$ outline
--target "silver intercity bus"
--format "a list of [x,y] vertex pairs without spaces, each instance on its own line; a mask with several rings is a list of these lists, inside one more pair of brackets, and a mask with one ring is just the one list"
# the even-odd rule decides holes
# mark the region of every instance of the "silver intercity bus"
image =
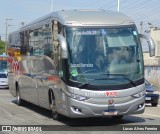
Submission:
[[144,112],[145,106],[145,97],[144,70],[143,57],[140,38],[146,39],[148,43],[150,52],[150,56],[154,56],[154,43],[152,39],[138,33],[135,23],[127,16],[118,12],[114,12],[101,10],[73,10],[71,11],[62,11],[54,12],[36,20],[14,32],[9,34],[8,46],[9,70],[9,89],[12,95],[17,97],[17,105],[22,105],[25,101],[30,102],[41,107],[52,110],[53,119],[60,119],[62,115],[73,118],[96,117],[105,117],[109,116],[120,119],[123,115],[134,114],[140,114]]

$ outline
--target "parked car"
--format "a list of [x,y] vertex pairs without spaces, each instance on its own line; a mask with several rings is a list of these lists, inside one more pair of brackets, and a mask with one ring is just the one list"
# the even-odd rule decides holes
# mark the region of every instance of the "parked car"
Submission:
[[8,76],[6,72],[0,72],[0,88],[9,88],[8,83]]
[[145,81],[146,94],[145,101],[147,103],[151,103],[151,105],[156,107],[158,105],[159,97],[159,93],[153,85],[151,84],[146,80]]

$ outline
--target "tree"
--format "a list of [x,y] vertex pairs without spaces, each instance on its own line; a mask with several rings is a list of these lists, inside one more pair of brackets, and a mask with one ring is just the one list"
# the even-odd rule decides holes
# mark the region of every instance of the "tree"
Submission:
[[0,54],[6,53],[5,52],[5,42],[1,40],[0,41]]

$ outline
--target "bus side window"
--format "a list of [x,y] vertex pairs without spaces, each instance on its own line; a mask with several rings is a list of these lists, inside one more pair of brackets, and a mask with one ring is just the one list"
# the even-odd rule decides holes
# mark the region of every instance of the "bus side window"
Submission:
[[53,41],[54,52],[53,50],[54,54],[54,58],[53,59],[55,66],[55,67],[59,74],[60,75],[62,76],[63,75],[62,64],[61,49],[59,45],[58,36],[58,34],[60,34],[64,36],[64,29],[63,25],[59,22],[55,20],[54,20],[52,24]]
[[49,57],[52,57],[53,50],[52,39],[51,28],[51,24],[47,24],[43,25],[43,30],[44,42],[43,46],[44,45],[42,48],[44,52],[44,56],[45,55]]
[[27,31],[22,32],[20,33],[21,47],[20,45],[21,49],[21,54],[25,54],[26,55],[28,51],[29,45],[29,32]]
[[30,54],[36,55],[40,55],[44,54],[44,47],[43,49],[44,45],[44,36],[42,27],[40,27],[40,28],[32,30],[30,33],[29,43],[29,47],[31,52]]

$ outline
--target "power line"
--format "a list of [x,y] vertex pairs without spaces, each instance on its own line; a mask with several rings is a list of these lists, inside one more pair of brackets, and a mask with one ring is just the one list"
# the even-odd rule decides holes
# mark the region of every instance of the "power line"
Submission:
[[[125,8],[122,7],[122,11],[125,12],[127,12],[133,10],[133,12],[134,12],[138,11],[134,9],[136,9],[141,10],[140,9],[140,5],[144,3],[141,1],[139,1]],[[138,9],[138,8],[139,8],[139,9]]]
[[[153,16],[152,15],[160,14],[159,13],[160,11],[156,9],[149,11],[144,13],[144,14],[141,15],[143,16],[138,16],[137,19],[146,19],[145,17],[147,17],[147,19],[150,17],[151,16],[153,20]],[[152,12],[152,13],[149,12],[153,11]]]
[[[99,7],[100,8],[101,8],[107,7],[108,9],[108,4],[110,8],[111,7],[114,5],[114,2],[108,2],[108,3]],[[112,1],[113,1],[114,0],[112,0]]]
[[[143,21],[143,27],[147,27],[148,26],[147,22],[151,22],[156,24],[159,25],[160,25],[159,16],[160,9],[159,8],[160,1],[158,0],[151,1],[151,0],[146,2],[146,0],[132,0],[134,1],[126,0],[120,0],[120,12],[122,12],[127,15],[131,17],[131,18],[135,20],[135,21],[139,26],[140,21],[144,20]],[[117,9],[117,0],[111,0],[103,1],[105,0],[98,1],[100,0],[95,0],[90,3],[83,6],[84,7],[92,6],[97,5],[97,7],[100,8],[108,9],[112,10]],[[100,4],[104,4],[100,6],[98,6]],[[155,8],[150,8],[150,7],[154,7]],[[105,3],[105,4],[102,3],[106,2]]]
[[[145,3],[141,6],[140,2],[138,5],[136,5],[136,7],[139,7],[139,10],[137,10],[138,8],[134,9],[134,14],[133,14],[132,10],[129,10],[129,13],[128,10],[127,11],[122,11],[123,13],[127,14],[133,18],[136,18],[137,19],[137,15],[139,19],[142,19],[143,18],[144,21],[144,11],[146,11],[148,9],[144,10],[144,9],[142,9],[141,7],[144,7],[144,6],[147,7],[148,4],[149,4],[149,2],[148,3]],[[149,12],[147,11],[147,13],[145,12],[146,15]],[[153,6],[155,3],[152,2]],[[154,11],[157,11],[154,9]],[[156,2],[157,3],[157,2]],[[151,4],[150,4],[151,5]],[[134,6],[135,6],[135,5]],[[135,13],[136,12],[136,13]],[[143,14],[142,14],[143,13]]]
[[[132,17],[136,16],[140,16],[140,14],[144,15],[144,13],[148,12],[148,8],[145,10],[140,7],[138,8],[140,9],[135,12],[137,13],[132,14]],[[150,6],[157,4],[158,3],[152,3]],[[144,5],[145,5],[145,4],[144,3]],[[147,8],[147,5],[146,6]],[[137,5],[137,7],[138,7],[138,6]],[[153,10],[154,10],[154,9],[153,8]],[[145,11],[147,12],[144,12]],[[150,11],[149,10],[149,12],[150,12]]]
[[[143,11],[143,7],[146,7],[147,5],[151,6],[156,3],[153,3],[153,1],[149,0],[151,1],[149,1],[145,3],[142,3],[144,4],[139,6],[141,10],[142,9]],[[151,3],[151,4],[150,5],[150,3]]]
[[115,1],[113,2],[108,4],[108,3],[100,7],[100,8],[104,7],[102,8],[107,7],[104,9],[110,10],[114,10],[114,8],[117,12],[117,2]]
[[[148,11],[147,5],[148,6],[153,7],[150,5],[159,5],[159,1],[154,1],[156,2],[150,1],[146,3],[143,2],[145,1],[134,4],[134,6],[133,8],[133,5],[132,5],[128,7],[124,9],[126,10],[122,9],[121,10],[122,12],[126,14],[127,14],[133,18],[136,18],[133,20],[137,20],[138,24],[142,19],[144,21],[142,22],[149,22],[148,16],[150,16],[158,14],[160,12],[159,9],[158,7],[158,9],[156,8],[153,9],[152,7],[152,9]],[[148,25],[145,23],[144,24],[143,26],[145,27]],[[157,20],[154,19],[154,21],[152,18],[152,22]],[[140,7],[138,8],[140,9],[136,8],[136,10],[134,7]],[[145,7],[146,9],[145,11],[144,8],[141,7]],[[133,11],[134,9],[134,12],[131,11]]]
[[[99,0],[95,0],[91,2],[81,7],[81,8],[85,8],[89,6],[96,5],[98,2],[99,4]],[[101,2],[104,1],[104,0],[101,1]]]
[[[133,1],[128,3],[127,1],[125,4],[121,5],[121,8],[124,9],[125,9],[131,6],[136,3],[138,3],[136,2],[133,0]],[[139,0],[137,0],[138,1],[139,3]]]
[[123,5],[123,3],[127,3],[125,2],[129,1],[131,0],[120,0],[120,4]]

